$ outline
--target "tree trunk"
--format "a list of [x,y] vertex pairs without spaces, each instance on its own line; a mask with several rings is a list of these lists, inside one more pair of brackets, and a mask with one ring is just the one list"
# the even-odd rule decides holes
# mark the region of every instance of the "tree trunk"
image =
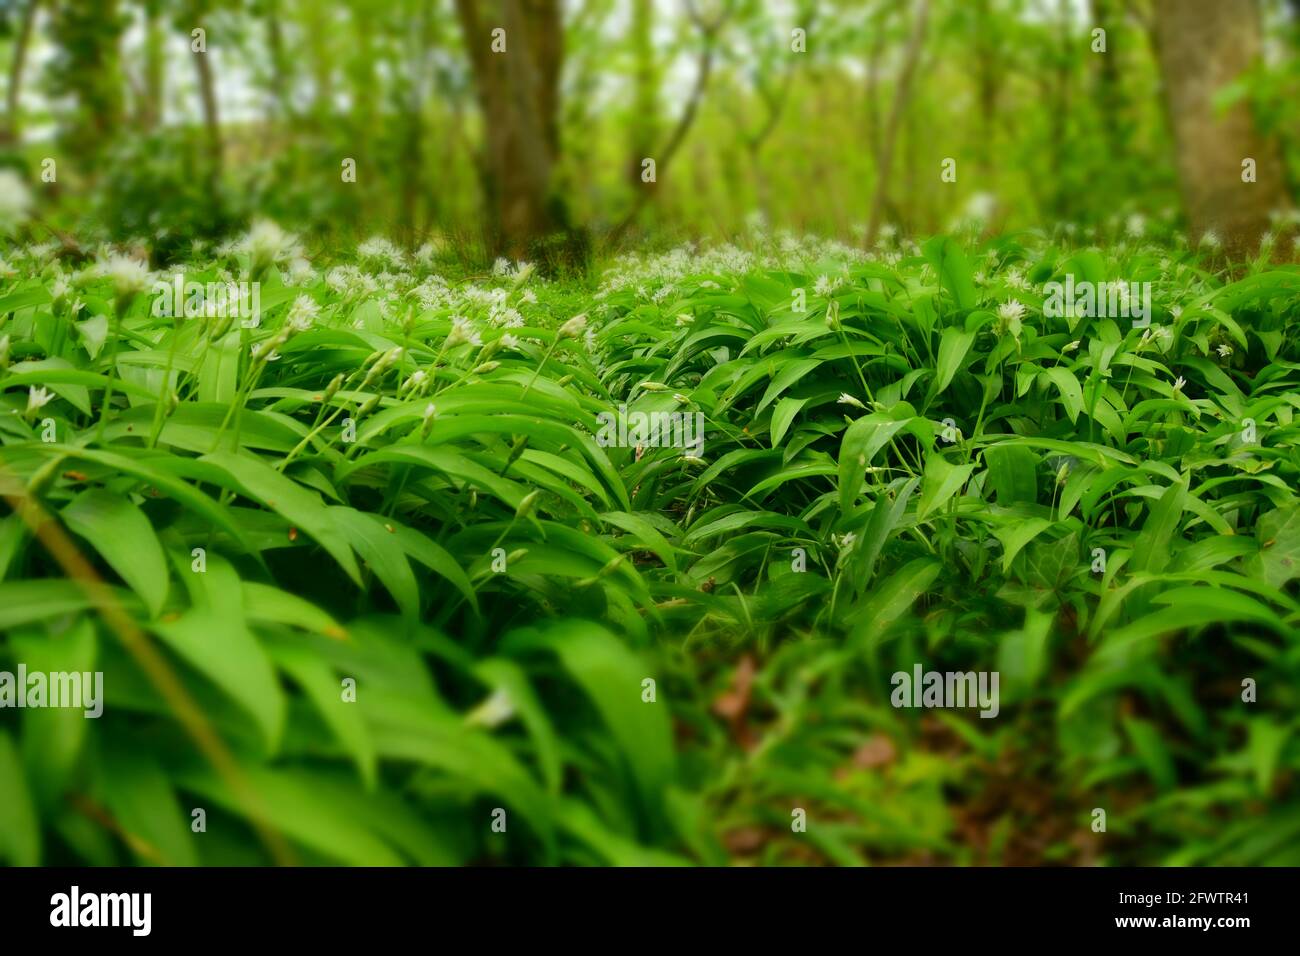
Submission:
[[642,161],[650,156],[659,137],[659,71],[655,61],[655,53],[652,40],[653,14],[653,0],[634,0],[632,27],[634,62],[634,107],[631,119],[630,154],[628,161],[627,178],[633,189],[644,188],[641,181]]
[[[1249,69],[1260,53],[1262,32],[1256,0],[1157,0],[1155,22],[1156,47],[1177,151],[1177,165],[1189,226],[1194,239],[1211,230],[1219,237],[1229,258],[1240,259],[1254,252],[1269,224],[1269,212],[1289,207],[1281,155],[1277,141],[1260,133],[1247,102],[1238,101],[1225,111],[1216,110],[1214,96]],[[1243,160],[1254,159],[1257,182],[1243,182]]]
[[13,57],[10,73],[6,109],[6,121],[2,136],[3,142],[8,145],[17,143],[20,132],[19,110],[22,81],[27,51],[37,10],[41,0],[29,0],[24,10],[18,33],[15,39]]
[[995,34],[997,27],[989,0],[978,0],[975,13],[976,33],[974,48],[977,65],[978,98],[980,106],[980,141],[977,148],[978,161],[982,175],[992,182],[994,167],[997,110],[1000,88]]
[[291,119],[292,113],[289,69],[285,52],[280,10],[278,0],[270,0],[266,7],[265,14],[267,33],[267,41],[271,59],[270,94],[271,101],[281,120]]
[[223,148],[213,71],[209,59],[210,54],[206,52],[192,52],[197,73],[205,126],[208,138],[211,164],[211,175],[215,181],[221,170],[223,161]]
[[1115,44],[1113,35],[1120,24],[1120,15],[1115,0],[1091,0],[1092,25],[1106,29],[1108,40],[1106,53],[1093,56],[1095,66],[1096,100],[1100,108],[1101,122],[1111,154],[1119,156],[1126,147],[1130,130],[1128,119],[1128,101],[1123,84],[1125,58],[1120,46]]
[[918,0],[912,34],[909,39],[887,126],[882,137],[880,150],[877,159],[877,177],[866,238],[867,246],[873,245],[877,238],[887,197],[893,157],[901,120],[909,102],[912,79],[925,37],[928,17],[929,0]]
[[[559,156],[559,80],[564,48],[560,0],[496,0],[492,2],[458,0],[456,5],[471,63],[484,127],[484,145],[479,159],[489,221],[487,241],[492,253],[522,259],[535,256],[539,241],[558,231],[567,230],[566,215],[552,188],[552,173]],[[492,52],[493,29],[505,29],[506,52]]]
[[160,0],[150,0],[145,5],[144,77],[143,90],[137,120],[141,129],[146,132],[154,132],[161,122],[162,116],[164,91],[166,24],[162,14]]

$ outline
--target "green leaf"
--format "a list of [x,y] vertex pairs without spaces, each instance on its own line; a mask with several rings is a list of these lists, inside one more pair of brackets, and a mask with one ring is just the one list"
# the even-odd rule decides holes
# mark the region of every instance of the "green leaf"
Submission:
[[984,448],[983,457],[988,469],[988,480],[999,504],[1005,506],[1021,503],[1033,503],[1037,501],[1037,470],[1040,459],[1031,449],[1020,445],[995,445]]
[[945,327],[941,336],[935,375],[927,399],[927,404],[946,389],[961,366],[975,339],[975,334],[957,326]]
[[395,531],[386,530],[384,521],[376,515],[343,506],[338,506],[327,509],[335,525],[391,594],[408,621],[417,620],[419,613],[419,589],[402,544],[397,540]]
[[1055,366],[1044,370],[1040,373],[1053,383],[1059,391],[1061,401],[1072,424],[1076,422],[1080,414],[1084,409],[1084,398],[1082,388],[1074,374],[1065,368]]
[[71,580],[53,578],[33,580],[17,580],[0,583],[0,632],[50,618],[77,612],[92,606],[92,602],[81,586]]
[[173,555],[189,589],[194,606],[178,618],[153,622],[149,628],[184,660],[210,680],[255,719],[270,753],[278,748],[285,720],[286,701],[265,650],[247,628],[243,603],[243,588],[235,569],[219,555],[208,552],[205,573],[191,573],[188,555]]
[[165,554],[151,523],[142,511],[127,498],[103,489],[88,489],[63,508],[61,515],[68,528],[91,543],[109,565],[143,600],[151,616],[156,617],[161,613],[168,594],[170,581]]
[[926,557],[914,559],[875,587],[870,597],[857,612],[853,635],[854,642],[878,640],[887,630],[926,590],[938,576],[943,565],[934,559]]
[[[367,817],[350,813],[319,788],[313,775],[298,769],[274,769],[253,765],[242,768],[259,806],[265,811],[267,823],[286,837],[336,863],[357,866],[398,866],[403,862],[400,856],[368,827]],[[245,817],[249,810],[227,783],[209,770],[184,773],[179,778],[182,786],[217,805]]]
[[281,474],[260,460],[250,456],[219,452],[203,456],[197,462],[218,470],[230,479],[239,491],[276,512],[311,536],[332,556],[355,583],[361,584],[360,572],[346,538],[337,527],[329,510],[321,502],[319,496]]
[[955,466],[951,464],[938,452],[933,452],[927,458],[921,486],[921,494],[918,506],[917,520],[921,520],[945,504],[962,488],[975,468],[973,464]]
[[1123,719],[1124,728],[1152,780],[1161,790],[1168,790],[1177,786],[1177,774],[1173,759],[1164,743],[1158,730],[1149,722],[1140,718],[1130,716]]
[[771,448],[775,448],[779,446],[795,416],[809,399],[784,398],[777,402],[773,412],[770,427]]
[[869,467],[876,454],[900,431],[912,424],[910,419],[896,420],[881,414],[871,414],[853,421],[845,430],[841,443],[838,462],[838,480],[841,511],[847,515],[852,509],[865,484],[865,469]]
[[191,833],[189,813],[179,803],[168,775],[150,755],[129,747],[117,746],[105,755],[103,780],[106,804],[125,837],[125,842],[140,863],[176,866],[197,866],[199,861]]
[[887,541],[898,525],[921,478],[911,478],[891,496],[887,491],[878,497],[855,551],[854,558],[857,569],[854,581],[856,590],[860,593],[866,586],[874,574],[876,563]]
[[584,621],[571,620],[556,623],[543,632],[519,632],[507,638],[506,646],[547,648],[557,656],[570,676],[591,700],[615,739],[637,785],[642,804],[655,815],[662,813],[662,802],[665,790],[675,775],[671,728],[666,705],[660,700],[650,703],[642,701],[642,680],[652,676],[646,665],[621,642],[601,627]]
[[41,860],[41,825],[30,793],[27,787],[25,772],[16,747],[7,731],[0,729],[0,858],[15,866],[38,866]]
[[270,653],[276,664],[289,675],[304,692],[339,744],[352,759],[367,787],[373,789],[377,780],[377,759],[374,747],[365,723],[363,710],[353,703],[343,700],[340,680],[335,671],[307,647],[280,641],[272,647]]
[[1015,557],[1025,546],[1042,532],[1053,525],[1051,521],[1041,518],[1017,519],[1007,524],[1003,524],[994,528],[994,534],[1003,545],[1002,569],[1004,573],[1008,572]]
[[959,246],[950,237],[936,236],[927,241],[922,248],[924,256],[935,268],[942,286],[953,298],[958,308],[962,310],[974,309],[978,302],[978,295],[972,277],[973,273],[969,261]]
[[1292,504],[1285,507],[1272,509],[1261,515],[1256,524],[1255,537],[1258,543],[1258,552],[1249,562],[1250,572],[1254,575],[1261,577],[1274,587],[1282,587],[1300,575],[1300,506]]
[[1148,518],[1135,541],[1133,565],[1134,570],[1158,573],[1168,565],[1171,554],[1170,544],[1181,520],[1187,492],[1186,478],[1169,486],[1161,496],[1151,507]]

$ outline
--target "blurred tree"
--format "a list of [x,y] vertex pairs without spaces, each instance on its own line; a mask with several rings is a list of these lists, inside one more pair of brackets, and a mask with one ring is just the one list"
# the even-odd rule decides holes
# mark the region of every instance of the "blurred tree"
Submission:
[[868,245],[874,244],[882,222],[887,198],[895,146],[902,118],[906,111],[911,94],[911,83],[926,35],[929,11],[929,0],[918,0],[911,32],[904,55],[903,63],[895,91],[894,99],[887,125],[882,133],[877,160],[877,180],[872,201],[866,240]]
[[473,75],[483,121],[483,143],[477,161],[486,202],[488,243],[492,252],[522,259],[536,256],[539,242],[570,229],[565,201],[552,188],[553,171],[560,154],[559,124],[560,76],[563,59],[563,27],[560,0],[501,0],[479,3],[469,0],[457,0],[456,6]]
[[6,29],[15,29],[15,35],[6,100],[6,111],[4,127],[0,129],[0,146],[17,144],[20,136],[20,102],[26,57],[38,8],[42,0],[27,0],[17,14],[16,28],[6,20]]
[[[1229,256],[1245,256],[1254,251],[1270,223],[1269,213],[1289,206],[1280,148],[1275,138],[1261,134],[1247,102],[1240,100],[1221,110],[1215,98],[1245,74],[1259,57],[1261,48],[1260,10],[1256,0],[1155,0],[1154,38],[1177,149],[1177,166],[1190,228],[1195,237],[1211,231],[1220,237]],[[1243,161],[1254,161],[1256,182],[1243,182]]]
[[659,135],[660,88],[662,73],[654,45],[653,30],[654,21],[652,0],[632,0],[631,42],[633,57],[633,108],[630,125],[630,152],[627,170],[628,181],[634,190],[641,188],[641,161],[650,156]]
[[[694,0],[685,0],[686,9],[691,23],[700,35],[701,44],[695,82],[682,112],[664,146],[649,155],[656,161],[656,177],[663,175],[685,141],[688,132],[695,121],[703,97],[709,86],[717,50],[719,33],[735,10],[735,0],[723,0],[711,16],[702,13]],[[638,190],[630,210],[612,231],[609,237],[610,245],[617,245],[655,194],[652,188]]]
[[166,70],[165,45],[167,26],[163,17],[163,0],[143,0],[145,43],[144,81],[137,111],[137,123],[144,132],[153,132],[162,120]]
[[219,177],[223,164],[224,147],[216,91],[216,83],[211,56],[206,47],[206,32],[203,51],[193,49],[199,42],[192,37],[195,29],[209,29],[209,18],[216,4],[213,0],[188,0],[177,17],[177,26],[191,38],[191,55],[195,66],[205,129],[207,134],[210,166],[209,175],[214,182]]
[[65,119],[63,134],[73,153],[79,156],[88,178],[95,178],[95,157],[107,147],[121,127],[124,97],[119,40],[128,25],[117,0],[54,0],[50,29],[57,46],[48,70],[50,92],[57,96],[73,96],[77,107]]

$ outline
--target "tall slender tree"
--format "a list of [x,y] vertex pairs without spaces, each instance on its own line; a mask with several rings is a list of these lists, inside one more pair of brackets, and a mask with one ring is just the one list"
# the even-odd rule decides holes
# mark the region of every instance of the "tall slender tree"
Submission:
[[1250,69],[1261,52],[1261,21],[1258,0],[1157,0],[1155,5],[1154,38],[1177,151],[1176,162],[1189,225],[1196,237],[1214,231],[1231,257],[1242,257],[1254,251],[1269,224],[1269,213],[1289,206],[1281,152],[1276,139],[1262,134],[1245,99],[1221,109],[1215,98]]
[[537,255],[538,244],[551,234],[569,231],[567,208],[553,189],[553,174],[560,155],[559,112],[563,41],[562,9],[559,0],[457,0],[456,6],[483,121],[483,145],[477,160],[488,213],[487,241],[492,252],[522,258]]

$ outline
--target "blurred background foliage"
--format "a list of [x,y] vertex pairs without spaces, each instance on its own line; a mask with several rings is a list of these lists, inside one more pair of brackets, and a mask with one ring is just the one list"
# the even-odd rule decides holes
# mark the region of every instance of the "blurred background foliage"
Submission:
[[[1300,861],[1296,444],[1295,184],[1300,178],[1300,2],[1277,0],[428,0],[0,0],[1,158],[36,214],[3,246],[0,453],[7,506],[0,521],[0,664],[104,670],[112,707],[100,724],[50,709],[0,721],[0,858],[14,863],[1283,863]],[[141,258],[203,279],[259,275],[267,321],[256,333],[160,318],[118,286]],[[670,449],[595,450],[585,438],[597,411],[628,399],[644,410],[704,410],[720,450],[701,470]],[[888,675],[920,659],[1004,673],[1002,719],[887,706]],[[1044,316],[1036,289],[1066,275],[1154,282],[1156,335],[1110,319]],[[38,501],[91,560],[142,639],[114,632],[18,512]],[[184,695],[168,694],[135,654],[149,643],[179,676]],[[346,453],[320,422],[376,413]],[[365,706],[339,706],[339,679],[356,675]],[[73,272],[109,243],[135,257]],[[791,544],[807,545],[812,574],[787,571]],[[35,413],[45,408],[64,443],[41,442]],[[1240,702],[1242,675],[1260,681],[1259,707]],[[491,547],[511,550],[512,574],[490,569]],[[1100,578],[1088,567],[1092,546],[1113,556]],[[211,551],[205,575],[189,573],[196,544]],[[210,814],[202,839],[188,828],[196,805]],[[791,807],[809,811],[807,834],[791,831]],[[961,430],[952,446],[935,439],[945,419]],[[504,836],[489,829],[498,806],[511,814]],[[646,676],[658,680],[657,706],[641,701]]]
[[[141,239],[169,256],[181,237],[219,237],[257,213],[325,240],[382,233],[414,246],[434,234],[480,256],[502,252],[547,262],[636,241],[735,236],[751,221],[861,241],[887,225],[928,236],[975,208],[996,230],[1067,221],[1083,228],[1119,217],[1175,213],[1196,235],[1215,227],[1229,244],[1257,241],[1266,214],[1288,210],[1300,170],[1297,2],[1274,0],[534,0],[4,0],[0,7],[6,85],[5,162],[34,175],[45,156],[58,161],[58,180],[36,196],[53,224],[105,230],[113,240]],[[1243,155],[1257,159],[1260,177],[1244,211],[1220,197],[1204,209],[1202,179],[1237,169]],[[944,159],[957,159],[957,183],[938,181]],[[356,160],[356,183],[342,182],[342,160]],[[505,29],[506,55],[491,50],[496,28]],[[656,160],[656,182],[641,180],[646,157]],[[1210,94],[1222,126],[1207,126]],[[1178,163],[1188,154],[1203,157],[1205,169]],[[193,52],[201,28],[207,52]]]

